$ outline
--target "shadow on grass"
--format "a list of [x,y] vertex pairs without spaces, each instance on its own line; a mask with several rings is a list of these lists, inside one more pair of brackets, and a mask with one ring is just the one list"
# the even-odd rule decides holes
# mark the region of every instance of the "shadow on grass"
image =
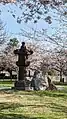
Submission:
[[26,116],[19,114],[0,114],[0,119],[47,119],[44,117],[34,117]]
[[5,103],[0,103],[0,112],[4,110],[4,109],[8,109],[7,110],[9,109],[11,110],[15,110],[15,109],[22,106],[21,104],[17,103],[11,103],[3,102]]
[[62,112],[66,114],[67,116],[67,106],[63,106],[62,104],[50,103],[48,103],[49,107],[50,109],[51,107],[52,112],[61,112],[62,114]]
[[[15,113],[13,112],[17,113],[18,113],[19,109],[17,108],[22,107],[22,110],[21,110],[23,114],[23,107],[27,108],[28,106],[28,108],[32,107],[32,111],[35,107],[36,108],[35,111],[37,108],[41,108],[40,107],[44,109],[44,107],[47,107],[49,109],[50,108],[52,112],[56,112],[63,113],[66,115],[67,115],[67,106],[61,105],[63,104],[50,103],[46,103],[41,105],[40,103],[40,105],[36,104],[38,105],[33,104],[35,105],[25,104],[14,103],[10,103],[4,102],[6,103],[0,103],[0,119],[21,119],[19,118],[24,119],[46,119],[44,116],[43,118],[39,117],[41,118],[37,117],[35,118],[31,117],[31,118],[26,116],[14,114],[3,114],[7,112],[7,113],[11,112],[9,113]],[[16,109],[18,109],[18,111],[16,112],[15,108]],[[20,113],[20,112],[19,111],[19,113]],[[54,119],[54,118],[53,117],[53,119]]]
[[30,92],[24,93],[24,95],[36,95],[41,97],[45,96],[54,97],[58,97],[67,98],[67,93],[62,91],[32,91],[32,93]]
[[1,92],[12,94],[14,93],[18,95],[36,95],[41,97],[45,96],[54,97],[58,97],[67,98],[67,92],[63,91],[24,91],[16,90],[8,88],[9,89],[5,88],[4,89],[0,89],[0,93]]
[[9,111],[13,111],[14,109],[14,112],[16,108],[23,107],[21,108],[25,107],[29,107],[36,108],[47,106],[45,105],[40,105],[42,104],[38,105],[40,104],[35,105],[34,103],[34,105],[30,104],[26,104],[14,103],[10,103],[4,102],[6,103],[0,103],[0,112],[6,110],[7,109]]

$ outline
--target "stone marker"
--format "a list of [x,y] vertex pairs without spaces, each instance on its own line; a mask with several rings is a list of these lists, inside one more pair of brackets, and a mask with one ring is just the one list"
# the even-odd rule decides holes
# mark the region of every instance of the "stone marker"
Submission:
[[50,78],[48,77],[47,76],[48,82],[48,88],[47,86],[46,90],[57,90],[56,86],[52,83]]

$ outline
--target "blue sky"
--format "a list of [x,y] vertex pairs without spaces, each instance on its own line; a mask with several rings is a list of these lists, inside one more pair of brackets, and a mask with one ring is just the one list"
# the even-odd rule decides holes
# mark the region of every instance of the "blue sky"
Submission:
[[[23,13],[22,12],[16,5],[12,4],[13,5],[8,4],[4,5],[1,4],[0,6],[1,12],[2,10],[1,16],[0,16],[2,20],[4,23],[5,25],[6,23],[6,30],[11,37],[15,37],[15,36],[19,38],[20,40],[20,41],[26,37],[23,37],[15,34],[17,33],[17,34],[22,31],[19,29],[22,29],[28,32],[33,33],[33,30],[30,28],[33,28],[35,30],[39,30],[39,31],[43,29],[46,29],[47,30],[47,34],[50,36],[51,36],[56,33],[59,28],[61,27],[62,28],[63,27],[62,23],[60,23],[58,19],[60,19],[60,16],[55,13],[57,13],[56,10],[51,10],[51,8],[48,14],[49,17],[49,15],[52,16],[52,24],[49,24],[43,20],[42,19],[40,20],[35,24],[34,25],[33,21],[27,23],[26,25],[23,20],[21,24],[18,24],[16,20],[17,16],[19,16]],[[6,11],[8,11],[8,10],[16,12],[16,18],[13,18],[11,13]]]
[[[22,21],[21,25],[20,23],[19,25],[16,21],[16,18],[13,18],[11,13],[6,11],[8,11],[8,9],[11,10],[15,10],[16,12],[16,17],[19,15],[21,15],[22,11],[17,7],[13,4],[14,5],[7,4],[9,5],[0,5],[0,9],[2,10],[1,18],[4,22],[5,23],[6,23],[7,28],[6,26],[8,32],[9,31],[11,33],[16,33],[20,32],[20,29],[23,28],[26,30],[27,28],[28,30],[28,25],[30,27],[34,27],[32,28],[40,30],[43,28],[43,29],[47,29],[49,34],[50,33],[55,32],[50,30],[52,30],[51,26],[52,27],[58,27],[59,26],[59,22],[55,20],[53,20],[51,25],[44,21],[45,20],[40,19],[42,20],[38,20],[40,21],[36,24],[34,24],[33,21],[28,23],[27,24]],[[55,14],[51,12],[47,15],[49,15],[53,16]]]

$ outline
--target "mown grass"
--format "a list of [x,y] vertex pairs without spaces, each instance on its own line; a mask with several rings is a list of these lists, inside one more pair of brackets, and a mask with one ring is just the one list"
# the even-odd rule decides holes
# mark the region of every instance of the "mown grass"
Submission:
[[67,119],[67,93],[56,91],[57,92],[53,91],[52,92],[50,91],[22,91],[6,90],[8,91],[4,90],[2,91],[1,89],[0,94],[0,119]]
[[13,81],[0,81],[0,87],[11,87],[15,84],[14,83]]
[[[64,90],[60,91],[23,91],[4,89],[5,90],[0,90],[0,119],[67,119],[67,88],[65,85]],[[11,84],[12,83],[4,83],[4,85],[6,84],[8,87],[10,84],[13,85],[13,83]]]

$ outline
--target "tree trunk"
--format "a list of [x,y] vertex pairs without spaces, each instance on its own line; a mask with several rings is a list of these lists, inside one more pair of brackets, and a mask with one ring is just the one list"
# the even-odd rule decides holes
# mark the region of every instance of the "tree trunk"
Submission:
[[12,71],[8,72],[10,73],[10,76],[12,82]]
[[60,74],[60,82],[64,82],[63,78],[62,77],[63,73],[61,69]]

